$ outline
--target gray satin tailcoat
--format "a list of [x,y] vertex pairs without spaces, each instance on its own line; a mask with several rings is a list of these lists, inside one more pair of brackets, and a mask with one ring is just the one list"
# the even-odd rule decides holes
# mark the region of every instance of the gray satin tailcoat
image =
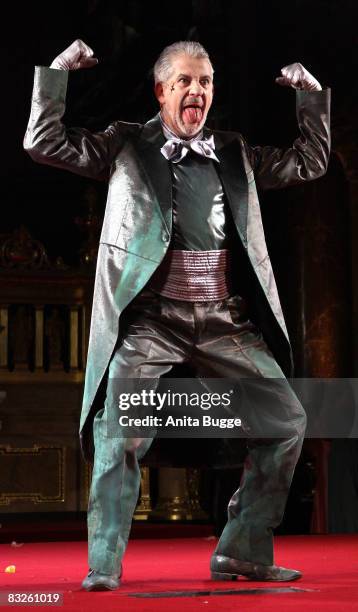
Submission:
[[[62,122],[65,106],[68,72],[37,66],[29,122],[24,141],[24,147],[35,161],[64,169],[93,178],[109,173],[109,190],[98,255],[84,395],[80,426],[84,455],[91,456],[89,416],[101,382],[105,374],[119,334],[121,313],[146,284],[164,257],[169,245],[172,225],[171,176],[169,163],[159,151],[164,141],[158,116],[144,125],[116,121],[103,132],[92,133],[85,129],[67,128]],[[271,349],[284,371],[290,372],[291,352],[285,324],[265,240],[256,188],[279,188],[320,177],[326,172],[330,148],[329,118],[330,89],[319,92],[296,91],[297,113],[300,135],[291,147],[285,150],[269,146],[250,147],[239,133],[215,131],[214,135],[221,179],[233,216],[237,230],[252,267],[256,284],[257,315],[256,319]],[[212,132],[205,128],[205,134]]]

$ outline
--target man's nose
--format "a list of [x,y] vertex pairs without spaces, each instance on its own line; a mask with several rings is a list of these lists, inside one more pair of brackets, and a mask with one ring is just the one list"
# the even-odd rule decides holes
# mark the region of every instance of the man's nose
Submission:
[[203,92],[203,88],[199,81],[195,81],[193,80],[190,85],[189,92],[190,94],[194,96],[197,95],[201,95]]

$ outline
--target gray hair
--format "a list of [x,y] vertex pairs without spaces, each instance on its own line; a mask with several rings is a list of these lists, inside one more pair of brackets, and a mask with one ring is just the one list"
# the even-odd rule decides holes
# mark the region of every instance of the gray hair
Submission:
[[178,41],[164,48],[157,60],[154,66],[154,80],[156,85],[159,82],[168,82],[173,70],[172,63],[174,57],[183,54],[190,56],[197,59],[206,59],[209,63],[213,72],[214,72],[208,53],[200,43],[195,41]]

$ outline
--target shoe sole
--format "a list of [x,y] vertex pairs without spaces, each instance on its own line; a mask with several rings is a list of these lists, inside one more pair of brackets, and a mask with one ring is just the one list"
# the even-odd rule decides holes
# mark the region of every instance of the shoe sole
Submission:
[[211,578],[212,580],[223,581],[233,581],[235,580],[240,576],[237,574],[222,573],[216,572],[211,572]]
[[211,579],[215,581],[235,581],[241,576],[251,581],[264,582],[264,581],[273,582],[284,582],[293,581],[301,578],[301,575],[294,576],[289,578],[276,578],[278,579],[271,578],[267,578],[259,577],[251,575],[243,574],[235,574],[229,573],[217,572],[211,571]]
[[108,590],[113,591],[117,589],[119,587],[110,587],[103,585],[96,585],[92,587],[83,587],[87,592],[94,591],[104,591]]

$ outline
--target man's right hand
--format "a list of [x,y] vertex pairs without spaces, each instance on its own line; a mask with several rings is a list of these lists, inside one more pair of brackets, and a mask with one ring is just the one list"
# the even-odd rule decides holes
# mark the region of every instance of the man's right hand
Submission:
[[82,68],[88,68],[92,67],[98,63],[98,59],[93,56],[93,50],[81,40],[77,38],[71,45],[55,58],[50,67],[61,70],[76,70]]

